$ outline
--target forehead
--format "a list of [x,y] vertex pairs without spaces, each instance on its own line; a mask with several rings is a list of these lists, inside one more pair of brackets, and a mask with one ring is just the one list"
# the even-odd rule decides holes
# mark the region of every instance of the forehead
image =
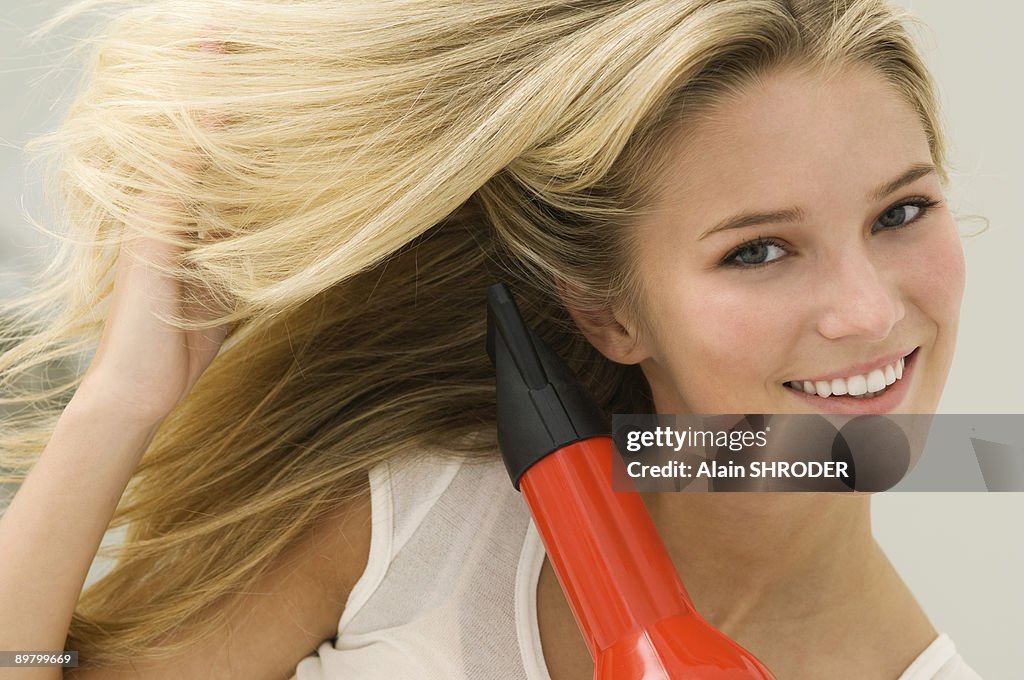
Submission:
[[685,208],[688,213],[714,220],[739,209],[772,209],[792,205],[804,206],[809,214],[825,204],[863,207],[870,190],[900,173],[913,163],[931,161],[926,133],[913,108],[880,76],[865,67],[851,67],[830,78],[796,71],[774,72],[710,111],[688,135],[668,147],[669,163],[657,182],[662,208]]

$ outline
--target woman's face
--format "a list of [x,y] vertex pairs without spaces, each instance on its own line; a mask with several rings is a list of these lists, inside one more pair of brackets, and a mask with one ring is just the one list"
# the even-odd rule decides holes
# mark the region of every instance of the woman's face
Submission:
[[[965,276],[962,244],[932,164],[925,132],[913,109],[871,71],[856,69],[830,82],[794,72],[778,73],[717,110],[689,141],[673,147],[670,168],[659,184],[660,197],[655,213],[640,223],[640,267],[649,331],[624,360],[640,363],[650,383],[658,413],[935,412],[952,361]],[[750,219],[733,228],[708,231],[746,213],[780,213],[774,216]],[[849,394],[881,390],[880,378],[891,384],[878,396],[856,399]],[[900,380],[898,360],[915,350]],[[792,388],[793,382],[814,384],[814,394]]]

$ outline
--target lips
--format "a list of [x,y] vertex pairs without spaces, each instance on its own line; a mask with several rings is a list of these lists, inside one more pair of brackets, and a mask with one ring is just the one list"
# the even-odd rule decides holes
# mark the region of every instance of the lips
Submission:
[[796,382],[811,381],[811,382],[824,381],[840,378],[846,378],[858,375],[868,375],[872,370],[880,369],[887,365],[891,365],[897,362],[901,358],[905,358],[918,348],[915,347],[909,347],[903,350],[890,353],[873,361],[861,363],[847,367],[845,369],[816,377],[806,377],[795,380]]

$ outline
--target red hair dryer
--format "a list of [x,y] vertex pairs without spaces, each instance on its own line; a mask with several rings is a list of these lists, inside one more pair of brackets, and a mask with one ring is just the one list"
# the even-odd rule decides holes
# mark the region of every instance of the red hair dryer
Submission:
[[488,288],[487,352],[496,369],[498,440],[513,486],[522,493],[559,581],[595,664],[595,680],[742,680],[775,678],[752,654],[707,623],[695,610],[638,492],[612,492],[612,466],[623,464],[614,446],[606,418],[562,360],[524,323],[508,287],[500,282]]

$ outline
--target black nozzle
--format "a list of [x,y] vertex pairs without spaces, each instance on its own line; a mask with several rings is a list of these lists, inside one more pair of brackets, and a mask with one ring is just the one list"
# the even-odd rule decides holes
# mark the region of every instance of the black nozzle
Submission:
[[598,436],[610,436],[611,429],[604,414],[558,355],[548,348],[523,320],[511,292],[505,283],[499,282],[487,288],[488,314],[486,348],[496,372],[497,422],[500,449],[514,487],[519,491],[519,480],[529,467],[549,454],[577,441]]

